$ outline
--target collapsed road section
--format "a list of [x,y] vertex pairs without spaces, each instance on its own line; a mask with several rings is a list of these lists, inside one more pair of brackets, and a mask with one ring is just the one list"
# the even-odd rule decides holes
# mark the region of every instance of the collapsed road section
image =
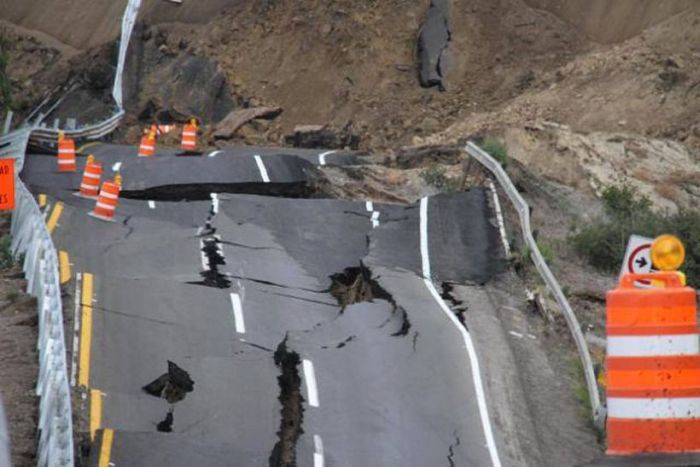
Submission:
[[[53,236],[57,247],[69,254],[74,270],[94,277],[90,321],[76,336],[89,338],[76,361],[90,369],[85,388],[93,396],[88,407],[80,407],[87,422],[81,427],[91,441],[84,453],[93,460],[105,455],[116,465],[273,465],[277,466],[312,465],[320,459],[334,465],[438,465],[449,461],[457,465],[498,465],[501,459],[493,454],[505,437],[482,410],[484,387],[476,385],[472,362],[465,354],[461,335],[425,283],[423,249],[428,248],[434,258],[456,257],[433,265],[435,280],[484,284],[503,269],[496,228],[490,223],[488,202],[481,189],[434,198],[428,218],[419,203],[410,206],[234,193],[210,193],[191,201],[170,183],[166,191],[147,178],[153,169],[124,170],[133,164],[133,152],[112,145],[98,155],[132,178],[125,185],[163,194],[158,200],[122,197],[113,223],[87,217],[93,201],[75,197],[69,181],[43,167],[45,156],[29,156],[23,176],[34,190],[63,205]],[[194,186],[202,193],[211,187],[212,174],[230,184],[248,176],[241,165],[257,171],[255,160],[219,156],[177,159],[177,168],[189,172],[185,192]],[[303,157],[265,156],[268,173],[278,184],[297,183],[296,175],[313,169]],[[421,232],[426,225],[434,235],[428,241]],[[519,457],[510,450],[503,452],[504,459]]]

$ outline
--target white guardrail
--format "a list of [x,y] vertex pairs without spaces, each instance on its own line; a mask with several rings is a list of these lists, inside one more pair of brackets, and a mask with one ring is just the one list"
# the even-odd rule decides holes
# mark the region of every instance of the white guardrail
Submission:
[[533,263],[562,310],[563,315],[574,339],[583,368],[588,391],[594,424],[599,428],[603,428],[605,420],[605,408],[602,406],[590,353],[578,320],[560,286],[544,259],[532,234],[530,218],[530,207],[520,194],[499,162],[494,159],[473,142],[468,142],[465,148],[466,152],[492,173],[498,181],[518,213],[525,242],[528,246]]
[[[27,282],[27,292],[37,298],[39,331],[38,343],[39,357],[39,372],[36,391],[40,399],[39,412],[37,462],[38,467],[74,467],[73,422],[62,305],[57,252],[47,228],[43,215],[33,196],[19,177],[30,138],[34,141],[55,142],[60,129],[40,126],[36,122],[0,137],[0,158],[15,158],[16,190],[15,194],[16,206],[12,218],[11,232],[12,240],[11,249],[15,258],[23,258],[23,269]],[[119,53],[113,93],[117,108],[113,116],[102,122],[71,130],[65,130],[66,134],[75,139],[98,139],[116,129],[124,115],[122,100],[122,79],[128,45],[142,0],[129,0],[123,17]]]

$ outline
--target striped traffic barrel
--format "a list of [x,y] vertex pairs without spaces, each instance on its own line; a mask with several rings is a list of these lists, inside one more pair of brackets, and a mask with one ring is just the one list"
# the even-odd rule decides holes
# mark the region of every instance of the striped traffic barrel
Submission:
[[107,181],[103,183],[95,208],[93,211],[88,214],[102,220],[113,221],[116,208],[118,204],[119,194],[121,189],[118,181]]
[[64,138],[58,140],[58,156],[57,160],[59,172],[75,172],[77,169],[76,165],[75,142],[69,138]]
[[[618,288],[607,293],[607,348],[606,353],[607,389],[607,454],[618,455],[648,453],[672,453],[700,451],[700,341],[698,331],[695,290],[682,285],[679,275],[673,271],[647,274],[628,274],[622,277]],[[660,287],[637,288],[638,281],[651,281],[664,285]]]
[[102,163],[91,160],[86,163],[80,187],[80,196],[93,199],[97,197],[99,193],[101,175],[102,175]]
[[183,128],[182,137],[181,148],[186,151],[196,151],[196,146],[197,126],[190,124],[186,124]]

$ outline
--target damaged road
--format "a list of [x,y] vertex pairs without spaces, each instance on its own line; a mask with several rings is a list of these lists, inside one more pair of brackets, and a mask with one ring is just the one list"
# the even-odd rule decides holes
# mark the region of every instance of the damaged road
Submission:
[[[229,182],[252,177],[258,168],[250,156],[127,160],[122,147],[100,146],[102,160],[123,164],[127,197],[121,199],[115,223],[105,223],[87,216],[94,202],[72,196],[71,178],[51,172],[44,156],[29,156],[23,176],[37,193],[46,188],[51,206],[63,202],[62,217],[53,235],[57,247],[68,252],[75,271],[94,276],[94,286],[89,387],[104,393],[100,427],[87,456],[94,460],[101,450],[101,428],[115,430],[110,459],[117,465],[212,465],[313,465],[320,455],[328,465],[485,465],[494,464],[494,449],[503,440],[485,429],[482,410],[483,400],[464,349],[461,332],[446,314],[438,293],[426,286],[424,248],[432,255],[432,278],[439,282],[483,284],[504,268],[496,229],[490,221],[487,197],[482,190],[432,198],[427,214],[421,202],[411,206],[374,204],[371,213],[363,203],[332,199],[306,199],[254,194],[208,192],[213,179]],[[309,160],[293,155],[263,156],[271,177],[292,184],[314,166]],[[200,192],[196,201],[179,200],[177,185],[155,202],[131,195],[137,190],[160,190],[167,177],[184,180]],[[81,285],[72,280],[65,288],[70,295]],[[424,235],[422,226],[429,226],[430,238]],[[161,168],[165,173],[150,179]]]

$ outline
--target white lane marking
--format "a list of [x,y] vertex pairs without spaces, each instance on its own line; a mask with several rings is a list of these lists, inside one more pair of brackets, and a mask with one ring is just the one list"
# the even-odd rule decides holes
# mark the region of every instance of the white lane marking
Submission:
[[319,407],[318,388],[317,390],[316,378],[313,363],[309,360],[304,359],[303,362],[303,368],[304,376],[307,388],[309,406],[313,407]]
[[82,273],[78,272],[76,274],[76,289],[74,299],[74,326],[73,345],[71,363],[71,371],[70,380],[72,388],[76,386],[76,379],[78,363],[80,334],[81,318],[81,301],[82,279]]
[[697,334],[690,334],[686,335],[666,335],[644,336],[607,336],[607,356],[616,356],[626,357],[637,356],[641,357],[648,356],[691,355],[700,353],[700,340]]
[[112,166],[112,170],[115,172],[118,172],[120,169],[122,165],[122,162],[117,162]]
[[270,182],[269,176],[265,166],[262,159],[261,159],[260,155],[253,155],[261,175],[263,182],[268,183]]
[[155,209],[156,207],[155,201],[151,200],[149,200],[148,203],[149,208],[151,209]]
[[497,449],[488,412],[479,363],[473,343],[470,335],[441,297],[432,282],[429,252],[428,247],[428,197],[421,199],[420,210],[420,247],[422,263],[422,270],[426,286],[442,310],[454,325],[460,333],[465,345],[471,366],[471,372],[487,448],[489,452],[493,467],[500,467],[501,463]]
[[517,333],[519,332],[513,331],[512,330],[508,333],[518,338],[522,338],[521,339],[525,336],[521,333]]
[[374,210],[373,203],[372,201],[367,201],[366,204],[366,209],[368,212],[372,212]]
[[324,152],[320,154],[319,155],[319,165],[324,166],[326,165],[326,156],[330,155],[337,152],[338,151],[332,150],[330,151]]
[[218,214],[219,210],[219,201],[218,194],[216,193],[211,193],[212,205],[212,210],[214,214]]
[[314,435],[314,467],[324,467],[325,461],[323,444],[322,439],[319,435]]
[[380,212],[376,211],[374,211],[371,216],[372,226],[373,228],[377,228],[380,225],[379,220]]
[[245,334],[245,328],[244,317],[242,308],[242,304],[240,296],[236,293],[231,293],[230,295],[232,304],[234,321],[234,325],[237,333],[241,334]]
[[214,157],[223,151],[219,150],[215,150],[217,151],[214,151],[209,154],[208,153],[208,157]]
[[204,250],[205,246],[204,240],[200,240],[200,250],[202,265],[204,271],[208,271],[209,269],[209,262]]
[[628,398],[612,397],[608,396],[607,401],[609,417],[628,419],[691,419],[700,416],[700,398],[696,397],[672,398]]
[[505,254],[509,258],[511,253],[506,231],[505,229],[505,225],[499,198],[498,193],[493,182],[490,178],[487,183],[492,194],[494,203],[494,208],[496,212],[497,220],[499,227],[500,235],[503,243]]

